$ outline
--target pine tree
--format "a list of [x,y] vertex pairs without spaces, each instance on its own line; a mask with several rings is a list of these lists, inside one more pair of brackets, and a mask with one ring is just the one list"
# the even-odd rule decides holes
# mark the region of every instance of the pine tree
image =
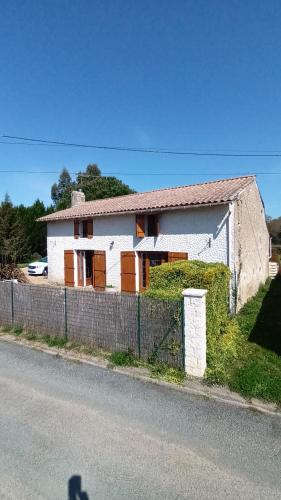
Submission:
[[23,260],[28,256],[29,250],[29,243],[26,237],[23,222],[19,216],[16,206],[14,207],[8,195],[6,195],[4,200],[0,206],[0,262],[3,264],[20,262],[18,260]]
[[69,207],[71,203],[71,193],[74,188],[75,190],[75,184],[72,180],[70,175],[67,169],[64,167],[59,177],[58,183],[54,183],[51,189],[51,197],[53,201],[56,210],[60,210]]

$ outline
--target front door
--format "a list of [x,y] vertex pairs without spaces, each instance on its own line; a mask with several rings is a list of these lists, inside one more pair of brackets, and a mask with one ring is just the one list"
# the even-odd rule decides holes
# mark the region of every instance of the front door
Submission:
[[95,250],[93,253],[92,261],[92,265],[94,278],[94,283],[93,283],[95,290],[104,291],[106,287],[106,253],[105,251],[101,251]]

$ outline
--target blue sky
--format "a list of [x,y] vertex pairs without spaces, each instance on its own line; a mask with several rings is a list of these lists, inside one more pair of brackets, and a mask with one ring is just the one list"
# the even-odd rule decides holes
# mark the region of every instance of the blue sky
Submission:
[[[82,143],[137,147],[155,146],[165,148],[220,151],[255,150],[281,150],[281,5],[280,1],[168,0],[48,0],[41,2],[30,0],[0,2],[0,134],[47,138]],[[231,158],[172,156],[52,147],[34,147],[0,144],[0,170],[59,171],[65,165],[71,172],[81,169],[91,162],[97,162],[103,172],[126,172],[118,177],[139,191],[198,182],[257,171],[281,173],[281,158]],[[0,174],[0,200],[7,191],[15,203],[31,204],[37,197],[50,204],[50,186],[58,178],[57,174]],[[261,175],[258,179],[268,215],[281,215],[280,196],[281,176]]]

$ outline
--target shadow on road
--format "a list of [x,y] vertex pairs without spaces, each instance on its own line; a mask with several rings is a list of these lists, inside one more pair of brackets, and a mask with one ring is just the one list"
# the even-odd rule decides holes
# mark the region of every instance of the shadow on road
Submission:
[[263,347],[272,351],[281,356],[281,275],[272,280],[269,290],[264,299],[254,327],[250,335],[249,340]]
[[89,500],[89,497],[87,493],[81,489],[82,481],[81,476],[77,475],[74,475],[69,479],[68,484],[68,500]]

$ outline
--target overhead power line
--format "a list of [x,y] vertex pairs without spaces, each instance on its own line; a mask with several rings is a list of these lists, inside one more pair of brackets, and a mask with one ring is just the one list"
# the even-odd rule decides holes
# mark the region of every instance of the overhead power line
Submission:
[[[179,176],[196,176],[200,175],[209,176],[237,176],[272,175],[281,175],[281,171],[279,172],[226,172],[199,172],[201,171],[193,172],[175,172],[171,173],[159,172],[104,172],[100,175],[88,175],[78,171],[70,171],[69,173],[73,175],[80,175],[81,177],[96,178],[110,176],[143,176],[147,177],[152,176],[172,176],[170,177]],[[2,173],[15,174],[56,174],[60,174],[62,171],[48,171],[26,170],[8,170],[0,170],[0,174]]]
[[58,146],[80,148],[86,148],[104,150],[108,150],[132,152],[151,154],[179,155],[192,156],[226,157],[281,157],[281,151],[270,151],[264,152],[260,151],[252,152],[254,151],[234,152],[212,151],[176,149],[168,149],[155,147],[145,148],[121,146],[102,145],[92,144],[84,144],[52,140],[6,135],[2,135],[3,138],[16,141],[22,141],[20,142],[7,142],[1,141],[2,144],[22,145],[33,146],[31,145]]

